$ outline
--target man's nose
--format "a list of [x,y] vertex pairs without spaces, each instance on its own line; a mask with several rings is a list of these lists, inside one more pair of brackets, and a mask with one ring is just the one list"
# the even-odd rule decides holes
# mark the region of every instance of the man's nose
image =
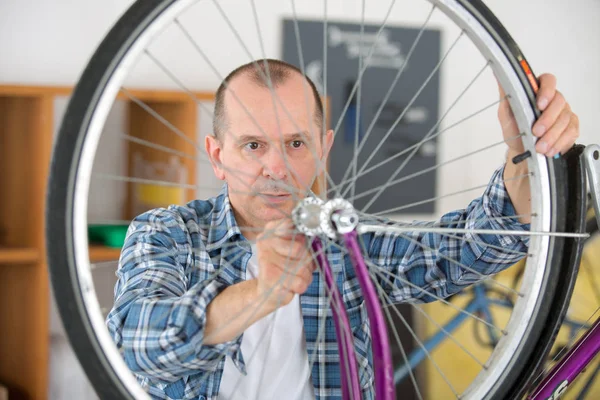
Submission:
[[269,154],[264,158],[265,164],[263,170],[263,175],[272,179],[279,180],[283,180],[288,176],[289,170],[288,164],[281,150],[279,149],[271,148]]

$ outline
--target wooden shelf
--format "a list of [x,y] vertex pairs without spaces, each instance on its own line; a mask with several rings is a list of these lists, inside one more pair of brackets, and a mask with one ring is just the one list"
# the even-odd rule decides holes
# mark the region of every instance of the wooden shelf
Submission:
[[64,91],[52,88],[0,86],[0,178],[2,193],[0,200],[0,233],[2,245],[0,249],[0,327],[7,327],[0,336],[0,375],[2,382],[10,391],[12,399],[47,399],[49,379],[49,284],[46,258],[45,221],[45,198],[54,132],[54,96],[63,95]]
[[115,248],[99,245],[92,244],[89,248],[90,261],[93,263],[95,262],[112,261],[118,261],[121,252],[121,248]]
[[35,263],[40,260],[40,255],[38,250],[34,248],[0,248],[0,264],[20,264]]
[[[71,96],[73,87],[53,86],[0,85],[0,186],[6,195],[0,197],[0,327],[11,327],[0,335],[0,381],[13,392],[24,394],[13,396],[14,400],[47,399],[48,395],[50,355],[50,324],[48,303],[50,294],[46,253],[45,229],[46,191],[53,142],[59,114],[57,99]],[[125,103],[124,129],[134,137],[165,145],[182,152],[189,152],[189,141],[166,134],[166,128],[130,99],[129,95],[142,101],[192,139],[197,138],[198,110],[196,101],[185,92],[147,88],[128,88],[128,92],[120,91],[116,98]],[[91,263],[118,262],[121,250],[90,242],[89,255]],[[138,147],[139,152],[147,162],[159,163],[171,160],[160,156],[162,151],[144,146]],[[196,179],[195,163],[185,163],[187,178],[193,184]],[[214,92],[193,92],[196,99],[210,102],[214,101]],[[135,165],[130,165],[135,143],[129,143],[125,164],[131,173]],[[128,198],[123,206],[123,219],[129,220],[133,217],[128,207],[135,203]],[[129,197],[135,193],[128,184]],[[106,291],[106,296],[111,297],[112,291]],[[21,209],[28,209],[24,215]],[[191,189],[186,194],[193,195]]]

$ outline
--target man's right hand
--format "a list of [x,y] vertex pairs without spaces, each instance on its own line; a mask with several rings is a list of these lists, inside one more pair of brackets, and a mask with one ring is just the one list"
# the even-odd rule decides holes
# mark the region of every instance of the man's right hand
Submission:
[[257,239],[257,255],[259,267],[259,278],[244,281],[227,287],[211,301],[207,309],[207,318],[205,330],[204,344],[211,345],[228,342],[239,335],[255,322],[279,308],[290,303],[295,294],[304,293],[310,284],[315,267],[305,236],[301,234],[294,234],[294,226],[290,220],[269,222],[264,231]]
[[257,287],[260,300],[267,299],[267,304],[273,309],[286,305],[291,302],[295,294],[301,294],[305,292],[312,281],[312,276],[316,266],[307,245],[307,239],[303,234],[295,233],[293,222],[288,219],[268,222],[263,232],[257,237],[257,245],[259,272]]

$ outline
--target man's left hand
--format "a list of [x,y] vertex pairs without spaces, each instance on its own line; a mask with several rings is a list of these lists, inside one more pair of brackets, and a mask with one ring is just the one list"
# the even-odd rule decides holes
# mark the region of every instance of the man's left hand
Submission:
[[[539,89],[537,95],[537,105],[542,113],[532,128],[533,135],[538,138],[535,151],[548,157],[552,157],[559,153],[564,154],[571,148],[579,136],[579,120],[576,114],[572,112],[571,108],[562,93],[556,89],[556,77],[551,74],[544,74],[539,77]],[[504,139],[513,154],[518,154],[524,151],[521,140],[514,140],[515,136],[519,134],[518,128],[509,104],[504,98],[505,94],[499,85],[501,101],[498,111],[499,120],[502,127]]]

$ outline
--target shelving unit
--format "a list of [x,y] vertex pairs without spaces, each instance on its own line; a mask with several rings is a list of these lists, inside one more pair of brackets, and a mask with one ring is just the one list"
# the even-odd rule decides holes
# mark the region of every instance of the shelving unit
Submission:
[[[50,158],[57,120],[55,105],[57,98],[70,96],[72,88],[66,87],[49,87],[0,85],[0,207],[0,382],[8,388],[10,400],[46,399],[48,395],[50,344],[49,323],[50,297],[45,241],[45,200]],[[197,101],[212,101],[213,93],[195,93],[197,100],[182,92],[157,90],[132,90],[118,95],[119,100],[127,102],[127,115],[123,130],[137,138],[168,146],[177,151],[194,155],[195,150],[186,139],[175,137],[167,127],[137,104],[132,98],[141,101],[165,117],[189,139],[196,140],[198,117]],[[150,162],[167,162],[164,152],[131,142],[126,153],[130,159],[127,173],[134,177],[136,172],[131,161],[135,154]],[[120,249],[92,243],[90,247],[90,261],[94,263],[118,260]],[[130,182],[127,189],[127,199],[122,211],[122,218],[128,220],[135,214],[132,205],[141,188]],[[194,183],[196,178],[195,161],[191,158],[182,163],[186,183]],[[193,190],[186,189],[183,194],[184,201],[195,197]],[[146,193],[151,187],[145,186]]]
[[0,93],[0,183],[0,291],[0,381],[9,388],[9,399],[46,399],[48,354],[48,279],[45,256],[44,223],[44,198],[52,141],[52,93],[46,90],[36,91],[26,88],[2,87]]
[[37,249],[33,248],[2,248],[0,251],[0,264],[24,264],[35,263],[40,260],[40,255]]
[[117,261],[120,255],[120,248],[113,248],[96,244],[90,244],[90,262],[94,263],[108,261]]

